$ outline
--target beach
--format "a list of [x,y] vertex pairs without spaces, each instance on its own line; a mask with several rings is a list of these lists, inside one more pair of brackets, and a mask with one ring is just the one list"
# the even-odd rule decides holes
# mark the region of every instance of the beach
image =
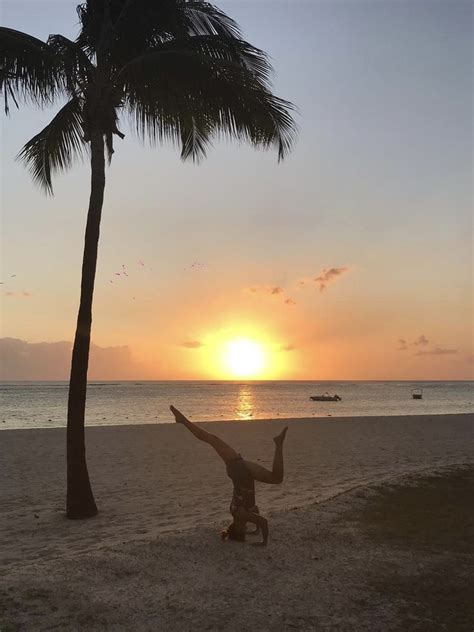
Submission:
[[[270,540],[266,550],[219,540],[219,531],[228,523],[231,483],[212,448],[195,440],[183,427],[173,424],[88,428],[86,436],[89,471],[100,515],[90,521],[67,521],[64,516],[65,488],[65,429],[7,430],[1,432],[0,457],[2,482],[0,502],[2,507],[0,538],[2,617],[14,629],[188,629],[237,629],[256,620],[255,629],[369,629],[373,608],[368,605],[355,622],[345,616],[339,620],[330,605],[338,602],[338,613],[349,599],[366,599],[363,578],[383,557],[383,547],[373,548],[364,536],[355,549],[350,548],[354,518],[346,519],[374,486],[392,485],[397,481],[474,464],[474,414],[429,416],[277,420],[203,424],[206,429],[220,436],[249,459],[270,466],[273,453],[273,438],[287,423],[289,430],[285,447],[285,480],[281,486],[257,486],[257,501],[262,513],[270,518]],[[306,597],[300,591],[312,584],[319,590]],[[383,607],[377,616],[392,617]],[[352,572],[355,585],[346,590]]]

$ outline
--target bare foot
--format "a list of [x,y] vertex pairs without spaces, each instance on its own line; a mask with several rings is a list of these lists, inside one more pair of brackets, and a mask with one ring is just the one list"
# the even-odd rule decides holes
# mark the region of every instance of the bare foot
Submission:
[[172,405],[171,404],[170,409],[175,418],[176,423],[183,423],[183,421],[185,418],[183,414],[177,409]]
[[288,428],[289,427],[285,427],[280,434],[273,438],[274,441],[276,445],[282,445],[285,439]]

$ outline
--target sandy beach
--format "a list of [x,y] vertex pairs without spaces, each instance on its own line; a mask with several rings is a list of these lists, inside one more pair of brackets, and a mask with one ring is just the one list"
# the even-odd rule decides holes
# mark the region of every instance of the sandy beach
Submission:
[[[2,605],[12,629],[205,629],[236,629],[258,619],[257,629],[370,629],[370,609],[350,627],[350,617],[339,621],[330,608],[337,595],[340,605],[349,597],[341,578],[354,563],[362,575],[365,563],[371,566],[370,545],[362,545],[357,563],[347,558],[352,526],[343,517],[371,486],[474,462],[474,415],[436,416],[242,422],[205,424],[206,428],[221,436],[249,459],[270,465],[273,451],[272,437],[288,422],[289,430],[285,451],[286,476],[282,486],[258,485],[257,498],[262,513],[270,517],[270,541],[267,549],[219,541],[219,530],[229,522],[228,508],[232,485],[215,453],[177,425],[92,427],[87,432],[89,470],[100,512],[96,519],[81,522],[67,521],[64,516],[65,431],[61,429],[2,431],[0,437],[2,487],[0,499],[2,510],[0,539]],[[318,598],[317,617],[309,600],[300,596],[301,582],[329,582]],[[349,596],[364,598],[364,587],[356,585]],[[315,564],[322,554],[325,563],[322,575]],[[292,619],[285,620],[288,599],[292,604]],[[32,595],[30,602],[20,595],[27,589]],[[338,532],[329,538],[335,520]]]

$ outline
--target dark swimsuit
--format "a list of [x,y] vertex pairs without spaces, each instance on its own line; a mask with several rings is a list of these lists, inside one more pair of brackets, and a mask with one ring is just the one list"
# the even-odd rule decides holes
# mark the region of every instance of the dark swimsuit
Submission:
[[253,476],[247,467],[242,457],[240,455],[227,464],[227,473],[233,482],[234,487],[230,510],[233,516],[239,508],[243,508],[248,511],[254,510],[255,506],[255,485]]

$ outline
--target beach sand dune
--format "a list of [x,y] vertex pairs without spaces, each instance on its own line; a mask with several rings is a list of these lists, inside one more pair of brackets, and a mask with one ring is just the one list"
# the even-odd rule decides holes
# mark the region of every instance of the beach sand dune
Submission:
[[[228,523],[231,484],[219,459],[210,447],[199,442],[182,427],[175,424],[153,426],[90,427],[86,432],[89,470],[100,513],[94,520],[76,522],[65,520],[65,429],[7,430],[0,432],[1,491],[0,562],[3,574],[40,562],[71,557],[108,546],[153,539],[158,536],[198,528],[210,528],[216,537],[221,527]],[[282,486],[258,485],[257,502],[265,515],[322,501],[355,487],[406,473],[440,466],[474,461],[474,415],[441,415],[434,416],[242,422],[219,422],[205,424],[206,428],[222,437],[249,459],[271,466],[273,451],[272,437],[288,422],[289,431],[285,447],[286,473]],[[278,535],[271,524],[271,538]]]

